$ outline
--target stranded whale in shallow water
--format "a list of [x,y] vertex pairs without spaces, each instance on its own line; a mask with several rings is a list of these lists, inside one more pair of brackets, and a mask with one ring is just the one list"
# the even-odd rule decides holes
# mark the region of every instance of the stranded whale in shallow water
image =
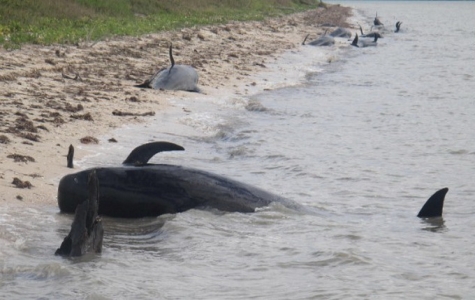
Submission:
[[205,171],[176,165],[158,164],[148,164],[149,159],[159,152],[166,151],[185,150],[181,146],[166,142],[153,142],[136,147],[120,167],[99,167],[64,176],[59,183],[58,192],[58,204],[61,212],[74,213],[77,206],[88,198],[87,182],[89,174],[95,170],[99,184],[99,214],[115,217],[133,218],[182,212],[194,208],[211,208],[231,212],[253,212],[257,208],[267,206],[273,202],[277,202],[289,208],[301,211],[310,211],[309,209],[296,203],[258,188],[215,174]]
[[359,40],[358,35],[359,34],[356,34],[354,39],[351,44],[352,46],[357,47],[372,47],[377,46],[377,43],[378,37],[376,34],[373,41]]
[[349,29],[340,27],[339,27],[332,32],[329,35],[333,37],[341,37],[346,38],[344,37],[351,38],[352,34],[352,33]]
[[[149,164],[148,161],[158,152],[184,150],[181,146],[166,142],[153,142],[136,147],[129,155],[120,167],[99,167],[64,176],[59,183],[58,192],[58,204],[61,212],[74,213],[77,206],[87,200],[92,193],[87,184],[91,174],[95,172],[98,187],[92,191],[99,194],[96,199],[99,204],[98,214],[116,217],[134,218],[182,212],[194,208],[212,208],[230,212],[253,212],[257,208],[267,206],[273,202],[277,202],[288,208],[309,213],[316,213],[311,209],[292,201],[257,188],[210,172],[175,165],[159,164]],[[418,217],[425,218],[440,217],[442,214],[444,199],[448,189],[444,188],[430,197],[419,212]]]
[[[317,46],[330,46],[334,44],[335,42],[334,38],[332,36],[326,35],[326,34],[328,30],[326,30],[324,34],[320,37],[308,43],[308,45]],[[307,34],[303,42],[302,41],[302,45],[306,45],[305,43],[309,36],[309,34]]]
[[172,45],[169,49],[169,54],[171,65],[169,68],[164,68],[155,73],[154,75],[143,83],[135,87],[158,89],[171,90],[180,90],[194,92],[200,92],[199,88],[197,87],[198,79],[198,74],[195,69],[191,66],[187,65],[175,65],[175,63],[172,52]]
[[362,28],[360,24],[359,26],[359,30],[360,28],[361,36],[359,37],[374,38],[376,36],[378,36],[378,38],[382,38],[382,35],[378,32],[376,32],[372,31],[366,34],[364,33]]

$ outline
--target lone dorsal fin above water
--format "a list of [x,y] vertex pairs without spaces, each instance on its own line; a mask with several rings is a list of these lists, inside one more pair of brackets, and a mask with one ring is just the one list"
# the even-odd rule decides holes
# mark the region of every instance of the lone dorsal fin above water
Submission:
[[155,154],[166,151],[183,151],[184,147],[168,142],[159,141],[161,142],[153,142],[141,145],[135,148],[129,155],[123,163],[125,165],[134,165],[138,166],[147,164],[148,162]]
[[357,33],[356,33],[351,45],[356,47],[360,47],[358,45],[358,38],[359,40],[358,35]]
[[448,191],[448,188],[443,188],[432,195],[426,202],[419,212],[417,216],[421,218],[426,218],[441,217],[442,215],[443,208],[445,197]]

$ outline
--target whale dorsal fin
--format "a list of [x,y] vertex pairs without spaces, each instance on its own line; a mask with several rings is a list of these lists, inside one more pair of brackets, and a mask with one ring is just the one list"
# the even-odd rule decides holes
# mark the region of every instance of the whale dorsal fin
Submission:
[[170,44],[169,51],[169,56],[171,64],[171,66],[169,70],[169,75],[171,71],[175,64],[175,63],[172,52],[172,44]]
[[351,45],[356,47],[360,47],[358,45],[358,35],[356,32],[355,37]]
[[129,155],[123,163],[123,164],[128,165],[134,165],[138,166],[147,164],[150,159],[156,154],[160,152],[167,151],[176,151],[178,150],[183,151],[184,149],[183,147],[172,143],[166,142],[152,142],[150,143],[144,144],[135,148]]
[[442,216],[443,206],[445,197],[448,191],[448,188],[443,188],[432,195],[426,202],[420,211],[417,216],[421,218],[425,218],[440,217]]

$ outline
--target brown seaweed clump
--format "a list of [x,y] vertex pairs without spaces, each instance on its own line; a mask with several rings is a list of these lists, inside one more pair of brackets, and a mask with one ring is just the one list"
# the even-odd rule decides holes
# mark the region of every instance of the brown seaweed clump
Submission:
[[14,162],[25,162],[23,163],[31,162],[35,162],[35,159],[33,157],[24,155],[15,154],[11,154],[6,157],[14,159]]
[[5,135],[0,135],[0,144],[8,144],[12,141]]
[[29,189],[34,186],[28,181],[23,181],[16,177],[13,180],[12,184],[16,186],[17,188],[21,188],[22,189],[27,188]]
[[124,112],[117,110],[115,110],[111,113],[115,116],[154,116],[155,114],[156,113],[152,111],[141,113]]
[[98,144],[99,142],[100,141],[96,138],[91,136],[87,136],[80,139],[80,141],[81,143],[86,144]]

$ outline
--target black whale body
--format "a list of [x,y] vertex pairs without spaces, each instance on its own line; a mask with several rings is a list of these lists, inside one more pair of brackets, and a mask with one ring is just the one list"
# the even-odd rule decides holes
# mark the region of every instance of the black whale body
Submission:
[[113,217],[134,218],[182,212],[194,208],[207,207],[230,212],[253,212],[256,208],[266,206],[275,201],[280,203],[289,208],[301,209],[302,207],[296,203],[258,188],[215,174],[206,171],[174,165],[160,164],[147,164],[147,162],[154,154],[162,151],[183,150],[180,146],[164,142],[154,142],[137,147],[129,156],[123,166],[95,168],[64,176],[61,180],[58,189],[58,204],[61,212],[74,213],[76,206],[84,201],[87,197],[87,182],[89,174],[95,169],[99,183],[99,214]]
[[[138,147],[134,149],[120,167],[111,167],[93,168],[64,176],[59,183],[58,192],[58,204],[61,212],[72,213],[76,212],[76,207],[88,198],[88,177],[95,170],[99,185],[99,207],[98,214],[114,217],[135,218],[182,212],[194,208],[207,207],[229,212],[254,212],[257,208],[267,206],[273,202],[277,202],[289,208],[310,213],[316,213],[311,209],[292,201],[265,191],[256,187],[205,171],[181,166],[164,164],[148,164],[149,159],[157,153],[164,151],[185,150],[181,146],[166,142],[152,142]],[[445,198],[449,188],[443,188],[430,197],[419,212],[418,217],[423,218],[432,218],[441,217]]]

